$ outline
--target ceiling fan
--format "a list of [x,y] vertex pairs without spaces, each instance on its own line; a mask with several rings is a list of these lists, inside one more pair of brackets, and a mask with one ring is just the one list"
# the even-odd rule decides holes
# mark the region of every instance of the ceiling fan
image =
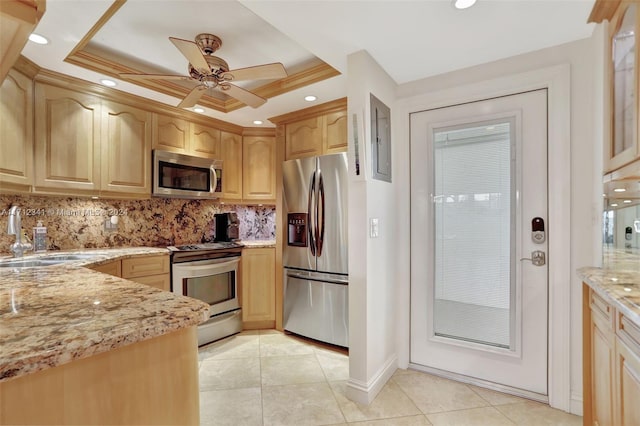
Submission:
[[203,32],[195,37],[195,42],[171,37],[169,39],[189,61],[188,68],[189,76],[179,75],[145,74],[135,74],[127,73],[119,74],[123,79],[138,80],[173,80],[194,81],[198,83],[176,107],[183,108],[189,108],[195,106],[208,89],[216,89],[254,108],[261,106],[265,103],[266,99],[231,83],[235,81],[284,78],[288,75],[282,63],[274,63],[230,70],[227,62],[213,54],[222,44],[222,40],[217,36]]

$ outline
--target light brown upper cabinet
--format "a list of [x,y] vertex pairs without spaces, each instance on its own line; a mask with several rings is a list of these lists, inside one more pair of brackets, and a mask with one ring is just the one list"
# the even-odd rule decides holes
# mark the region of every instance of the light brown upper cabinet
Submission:
[[151,113],[130,106],[108,101],[103,101],[103,113],[101,147],[101,191],[135,194],[149,195],[151,186]]
[[190,123],[190,147],[189,151],[191,155],[216,159],[222,159],[221,144],[221,130],[195,123]]
[[29,36],[45,12],[46,8],[46,0],[2,0],[0,3],[0,83],[2,83],[8,74],[10,68],[13,66],[27,42]]
[[323,131],[324,129],[323,140],[323,154],[329,154],[333,153],[346,152],[348,144],[347,135],[347,110],[342,110],[327,114],[324,116]]
[[285,160],[342,152],[347,151],[347,102],[345,97],[337,100],[269,119],[280,128],[284,128],[285,142]]
[[35,89],[35,192],[64,193],[85,192],[89,194],[96,194],[100,188],[100,144],[101,108],[100,99],[95,96],[36,82]]
[[153,113],[153,148],[163,150],[188,154],[189,152],[189,123],[183,119],[166,115]]
[[287,124],[286,127],[286,144],[286,159],[291,159],[321,155],[322,153],[323,121],[323,117],[314,117]]
[[276,165],[276,148],[274,136],[243,136],[243,199],[248,200],[263,201],[267,200],[271,201],[275,200],[276,194],[276,173],[275,169]]
[[10,70],[0,88],[0,153],[0,190],[28,191],[33,183],[33,104],[32,100],[33,90],[33,83],[30,78],[14,70]]
[[243,145],[241,135],[225,132],[221,132],[221,148],[223,164],[223,184],[222,182],[223,198],[226,200],[238,200],[242,199],[243,193],[243,167],[242,163]]
[[636,64],[638,57],[638,43],[635,36],[640,28],[640,6],[637,2],[629,1],[622,1],[611,19],[610,26],[610,57],[609,75],[611,122],[611,137],[604,156],[604,163],[605,173],[613,171],[640,158],[640,145],[638,141],[638,68]]

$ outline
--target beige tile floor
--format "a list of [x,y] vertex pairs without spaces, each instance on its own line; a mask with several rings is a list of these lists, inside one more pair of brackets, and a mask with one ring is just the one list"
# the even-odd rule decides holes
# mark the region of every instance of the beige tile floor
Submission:
[[411,370],[398,370],[368,407],[349,401],[345,395],[348,376],[348,359],[346,355],[292,336],[270,330],[258,332],[244,332],[199,349],[201,425],[266,426],[343,425],[392,426],[439,425],[582,425],[582,418],[553,409],[546,405]]

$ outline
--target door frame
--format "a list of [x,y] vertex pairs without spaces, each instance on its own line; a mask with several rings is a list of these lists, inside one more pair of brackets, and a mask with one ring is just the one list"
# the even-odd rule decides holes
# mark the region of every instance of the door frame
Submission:
[[[570,64],[564,64],[426,93],[398,100],[399,118],[403,120],[399,127],[405,135],[399,135],[402,140],[410,141],[410,114],[430,109],[439,108],[539,89],[548,89],[548,245],[549,302],[548,316],[548,394],[550,406],[570,412],[570,294],[571,290],[570,225],[571,202],[570,179],[571,168],[570,157],[570,115],[571,111],[570,92]],[[401,333],[398,350],[400,367],[405,368],[409,365],[410,343],[410,317],[408,311],[400,320],[400,326],[408,331]],[[410,302],[410,283],[398,297],[398,312],[402,312]]]

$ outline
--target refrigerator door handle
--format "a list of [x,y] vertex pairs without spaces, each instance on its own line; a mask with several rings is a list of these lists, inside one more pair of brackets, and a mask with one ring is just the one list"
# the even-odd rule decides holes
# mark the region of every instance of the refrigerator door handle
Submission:
[[316,238],[315,225],[317,217],[316,210],[315,196],[316,188],[315,190],[316,174],[315,170],[312,175],[311,180],[309,187],[308,197],[307,218],[307,226],[309,241],[309,245],[312,255],[316,257]]
[[317,256],[321,256],[323,247],[325,226],[325,201],[324,182],[323,177],[321,172],[319,170],[319,183],[318,187],[319,203],[317,207],[318,211],[318,221],[317,226],[318,230],[317,247]]

